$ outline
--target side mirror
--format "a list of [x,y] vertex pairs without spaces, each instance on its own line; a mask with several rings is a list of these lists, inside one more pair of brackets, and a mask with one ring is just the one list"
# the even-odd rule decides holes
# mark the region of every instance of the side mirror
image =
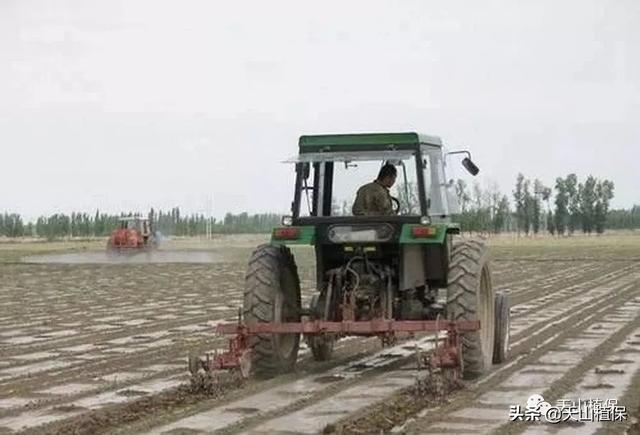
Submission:
[[462,164],[464,167],[471,175],[476,176],[479,172],[479,168],[473,163],[469,157],[465,157],[462,161]]
[[462,164],[467,171],[472,175],[474,176],[478,174],[479,173],[479,169],[471,160],[471,155],[469,151],[463,150],[459,151],[456,151],[448,152],[447,155],[460,154],[466,154],[467,158],[466,156],[462,161]]

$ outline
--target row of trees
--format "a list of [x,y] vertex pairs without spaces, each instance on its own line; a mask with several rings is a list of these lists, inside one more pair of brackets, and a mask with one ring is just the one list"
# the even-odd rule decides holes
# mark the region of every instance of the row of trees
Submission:
[[575,174],[571,174],[564,178],[556,178],[555,214],[553,222],[555,231],[559,234],[572,233],[580,227],[584,233],[602,233],[605,228],[610,202],[614,195],[614,183],[609,180],[599,180],[592,176],[588,176],[584,183],[579,183]]
[[4,235],[8,237],[17,237],[22,236],[25,232],[25,226],[21,217],[19,214],[12,213],[10,214],[5,212],[4,214],[0,214],[0,236]]
[[[133,216],[133,212],[117,215],[102,213],[97,210],[95,214],[81,213],[75,213],[68,214],[58,213],[48,216],[39,217],[35,223],[25,223],[19,214],[9,213],[0,214],[0,236],[11,237],[21,237],[25,236],[40,237],[51,239],[73,237],[98,237],[107,236],[117,225],[118,219],[123,216]],[[245,213],[235,214],[227,213],[222,220],[206,217],[201,214],[182,215],[178,206],[168,211],[150,209],[148,216],[154,224],[156,229],[163,235],[188,236],[195,236],[219,233],[263,233],[268,232],[280,222],[280,215],[274,213],[252,214]]]
[[509,231],[513,229],[513,218],[509,202],[507,196],[501,193],[496,183],[491,184],[485,188],[482,188],[479,183],[474,183],[470,190],[465,181],[458,179],[455,184],[455,191],[460,209],[460,213],[457,219],[465,231],[487,233],[499,233],[503,231]]
[[631,209],[625,210],[621,209],[615,210],[610,210],[607,215],[606,228],[613,229],[633,229],[640,228],[640,205],[634,205]]
[[[531,233],[538,234],[548,221],[549,199],[552,193],[551,188],[545,186],[540,180],[536,179],[532,181],[526,178],[521,173],[517,176],[515,188],[513,194],[517,227],[518,233],[523,232],[527,234]],[[547,205],[547,212],[543,212],[543,200]]]
[[[456,180],[456,195],[461,208],[459,219],[464,228],[469,231],[498,233],[504,231],[515,231],[519,234],[537,234],[544,230],[557,235],[573,234],[577,230],[581,230],[585,233],[602,233],[605,228],[640,228],[640,207],[636,207],[631,211],[617,211],[608,218],[610,202],[614,193],[614,183],[609,180],[600,180],[590,175],[581,183],[575,174],[556,178],[555,189],[544,185],[539,179],[527,180],[523,174],[518,174],[513,192],[513,212],[508,196],[501,193],[495,183],[483,189],[477,182],[470,190],[464,180]],[[550,208],[552,196],[554,200],[554,209]]]
[[156,224],[156,228],[163,234],[182,236],[192,236],[205,235],[208,233],[266,233],[271,231],[273,227],[279,225],[281,220],[281,215],[276,213],[249,214],[245,212],[238,214],[227,213],[221,221],[214,218],[208,218],[201,214],[193,214],[186,216],[182,216],[178,207],[165,214],[162,210],[156,213],[152,208],[149,214],[149,219]]
[[[579,230],[585,233],[602,233],[606,228],[617,229],[640,228],[640,205],[628,210],[608,210],[614,194],[614,185],[612,181],[598,179],[590,175],[581,183],[575,174],[556,178],[554,189],[545,185],[538,179],[530,180],[518,173],[511,203],[508,196],[500,191],[495,182],[483,187],[476,182],[470,187],[462,180],[456,180],[455,191],[461,211],[456,218],[467,232],[498,233],[506,231],[528,234],[537,234],[542,231],[560,235],[570,235]],[[35,223],[25,223],[19,214],[0,213],[0,236],[13,237],[30,236],[45,237],[49,239],[72,237],[86,237],[107,236],[116,225],[119,217],[133,214],[112,215],[96,211],[95,214],[79,213],[63,214],[59,213],[38,218]],[[207,235],[217,233],[267,233],[280,222],[280,215],[273,213],[253,214],[243,213],[235,215],[228,212],[221,221],[198,214],[183,215],[179,207],[167,211],[151,209],[148,214],[156,229],[165,235],[188,236]],[[402,212],[411,213],[411,204],[417,204],[417,189],[411,185],[401,189],[399,184],[396,194],[400,199]],[[333,204],[332,215],[350,215],[350,203]]]

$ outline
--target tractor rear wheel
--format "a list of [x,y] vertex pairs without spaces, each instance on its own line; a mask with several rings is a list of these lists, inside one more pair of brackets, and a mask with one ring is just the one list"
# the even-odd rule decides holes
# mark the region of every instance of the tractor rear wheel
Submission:
[[467,379],[473,379],[478,377],[491,367],[494,348],[494,292],[492,286],[489,265],[489,256],[487,248],[483,241],[472,239],[454,242],[451,252],[451,257],[449,265],[447,299],[446,311],[448,319],[455,321],[480,320],[480,331],[469,332],[461,335],[461,360],[463,377]]
[[496,294],[495,301],[495,333],[494,342],[493,363],[498,364],[503,363],[508,358],[509,348],[510,315],[510,305],[509,298],[507,293],[500,292]]
[[[247,324],[255,323],[282,322],[298,322],[300,318],[301,305],[300,290],[300,284],[294,257],[286,246],[261,245],[254,252],[249,261],[245,284],[243,311],[243,318]],[[293,370],[297,357],[300,339],[300,334],[272,334],[266,333],[251,336],[250,340],[252,369],[257,376],[269,376]]]

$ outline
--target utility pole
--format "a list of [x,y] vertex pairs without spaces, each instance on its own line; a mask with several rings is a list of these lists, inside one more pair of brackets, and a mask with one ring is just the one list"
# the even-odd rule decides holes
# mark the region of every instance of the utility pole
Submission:
[[207,210],[206,215],[207,213],[206,226],[206,238],[210,240],[212,239],[212,231],[213,227],[212,218],[213,200],[213,196],[211,194],[207,199]]
[[213,193],[210,198],[210,204],[209,219],[210,233],[209,238],[212,239],[213,237],[213,215],[212,217],[213,209]]

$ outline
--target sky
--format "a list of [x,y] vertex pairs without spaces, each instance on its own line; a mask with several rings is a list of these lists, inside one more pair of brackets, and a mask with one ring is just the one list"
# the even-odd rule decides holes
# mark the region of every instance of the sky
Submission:
[[[469,149],[481,172],[476,181],[496,184],[510,197],[518,172],[552,185],[556,177],[575,172],[581,179],[590,174],[615,181],[614,208],[640,203],[638,167],[640,136],[640,3],[634,0],[444,1],[171,1],[153,0],[55,1],[5,0],[0,1],[0,211],[18,212],[29,218],[56,212],[100,210],[114,212],[180,206],[182,210],[222,216],[226,212],[287,212],[293,194],[293,167],[280,162],[296,153],[298,136],[305,134],[381,131],[416,131],[440,136],[450,149]],[[458,168],[451,176],[466,176]]]

